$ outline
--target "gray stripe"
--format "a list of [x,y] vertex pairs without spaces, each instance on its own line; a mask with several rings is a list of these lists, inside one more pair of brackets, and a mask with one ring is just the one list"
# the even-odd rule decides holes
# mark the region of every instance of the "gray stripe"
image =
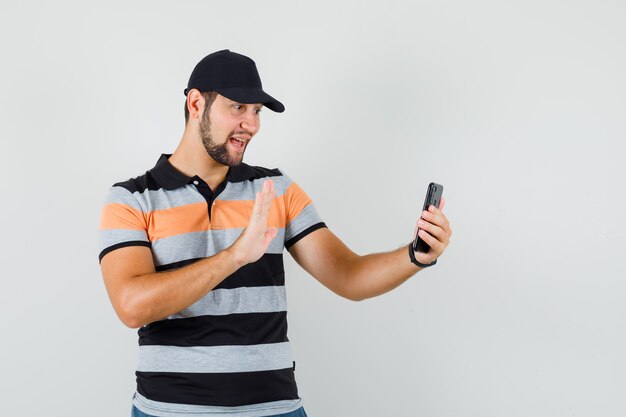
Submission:
[[[211,256],[231,246],[241,234],[244,229],[238,228],[232,228],[230,229],[205,231],[182,234],[160,239],[152,243],[152,248],[156,266],[164,265],[188,259],[201,258]],[[282,253],[284,249],[284,229],[280,228],[276,236],[272,241],[267,249],[266,253],[277,254]]]
[[[117,186],[111,187],[105,198],[104,204],[117,203],[121,203],[126,204],[138,210],[145,212],[168,209],[185,205],[206,202],[204,198],[197,190],[195,186],[190,183],[180,188],[173,190],[146,190],[142,192],[137,191],[132,194],[123,187]],[[276,176],[234,183],[227,183],[226,187],[217,199],[229,201],[234,200],[255,200],[256,192],[261,191],[264,181],[271,178],[274,181],[276,197],[283,196],[289,186],[293,181],[289,178],[285,176]]]
[[168,372],[191,373],[221,373],[252,372],[284,369],[293,367],[290,342],[245,346],[214,346],[210,347],[198,346],[189,347],[145,345],[139,347],[139,355],[138,372]]
[[134,194],[141,205],[144,212],[148,212],[156,210],[162,210],[191,204],[202,203],[206,203],[206,201],[193,185],[188,184],[183,187],[173,190],[166,190],[162,189],[156,190],[146,190],[142,192],[135,192]]
[[152,249],[155,266],[160,266],[188,259],[193,259],[206,257],[206,254],[213,249],[213,242],[211,238],[211,232],[199,232],[187,233],[160,239],[152,242]]
[[137,230],[115,229],[111,229],[107,230],[100,230],[98,233],[98,239],[101,251],[109,247],[119,243],[131,241],[143,241],[148,242],[147,235],[145,231]]
[[286,291],[284,286],[268,286],[266,287],[243,287],[232,289],[219,289],[213,290],[208,293],[198,301],[187,308],[174,315],[170,315],[167,319],[173,319],[193,317],[204,315],[223,315],[245,313],[260,313],[286,311],[287,309]]
[[[190,204],[203,203],[207,202],[194,185],[188,184],[183,187],[173,190],[148,190],[134,193],[134,207],[147,212],[157,210],[165,210]],[[228,183],[223,192],[218,195],[217,200],[254,200],[257,192],[261,191],[264,181],[270,177],[251,181],[247,181],[235,183]],[[287,181],[282,177],[271,177],[274,180],[276,196],[282,196],[285,192],[286,188],[285,183],[291,183]],[[111,202],[118,202],[113,199],[120,196],[119,192],[111,198]],[[130,193],[122,188],[126,193],[124,200],[128,199]]]
[[299,215],[288,224],[286,228],[285,236],[285,240],[288,240],[297,235],[306,229],[322,221],[315,208],[313,204],[311,203],[304,208]]
[[293,181],[283,170],[279,169],[277,170],[282,174],[283,182],[283,186],[285,190],[290,186]]
[[118,186],[114,186],[109,189],[105,197],[103,205],[112,204],[124,204],[134,208],[141,211],[142,207],[134,196],[127,189]]
[[275,187],[275,196],[280,197],[284,195],[288,185],[290,182],[281,176],[276,176],[274,177],[267,177],[253,180],[234,183],[227,183],[227,185],[223,192],[218,196],[218,200],[255,200],[256,196],[256,193],[261,191],[265,181],[269,179],[273,180]]
[[145,413],[159,417],[202,417],[206,416],[217,417],[260,417],[290,413],[303,406],[303,402],[301,399],[276,401],[259,404],[232,407],[222,406],[207,406],[187,404],[169,403],[160,402],[148,399],[136,392],[132,403],[138,408]]

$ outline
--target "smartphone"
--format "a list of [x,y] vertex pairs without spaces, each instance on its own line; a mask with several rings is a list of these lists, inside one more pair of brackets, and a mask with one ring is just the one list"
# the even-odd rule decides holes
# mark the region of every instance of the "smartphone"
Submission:
[[[439,184],[434,183],[430,183],[428,187],[423,207],[423,210],[427,211],[430,205],[433,205],[437,208],[439,208],[442,195],[443,191],[443,186]],[[430,250],[430,246],[424,241],[416,233],[415,239],[413,243],[413,247],[414,251],[426,253]],[[420,230],[418,227],[418,232]]]

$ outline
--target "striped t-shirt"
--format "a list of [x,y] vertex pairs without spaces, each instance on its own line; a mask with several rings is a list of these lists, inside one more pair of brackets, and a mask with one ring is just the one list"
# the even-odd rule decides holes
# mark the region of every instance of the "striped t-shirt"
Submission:
[[198,176],[188,177],[176,170],[168,161],[169,155],[162,155],[154,168],[139,177],[115,184],[108,192],[102,212],[100,228],[100,260],[114,249],[137,245],[150,247],[157,272],[176,269],[213,255],[231,246],[247,226],[256,195],[268,177],[274,181],[276,194],[269,213],[268,226],[278,227],[278,234],[258,261],[240,268],[194,304],[175,314],[142,327],[139,331],[139,359],[136,373],[137,387],[133,402],[141,411],[158,416],[210,416],[249,417],[290,412],[301,406],[294,375],[295,363],[292,358],[287,332],[285,279],[282,252],[311,232],[325,226],[305,192],[278,169],[269,169],[242,164],[230,168],[225,181],[214,191]]

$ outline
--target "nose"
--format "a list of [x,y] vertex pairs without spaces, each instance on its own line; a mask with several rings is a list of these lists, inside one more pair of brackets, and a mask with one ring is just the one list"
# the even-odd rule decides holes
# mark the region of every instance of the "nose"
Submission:
[[245,113],[240,125],[244,130],[249,131],[252,135],[256,134],[260,126],[260,119],[258,114],[254,111],[250,111]]

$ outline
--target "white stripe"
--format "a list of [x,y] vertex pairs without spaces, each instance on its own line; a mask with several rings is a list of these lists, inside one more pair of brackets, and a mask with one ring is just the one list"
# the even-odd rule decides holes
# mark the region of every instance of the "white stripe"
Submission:
[[189,373],[224,373],[264,371],[291,368],[293,364],[291,350],[289,342],[246,346],[219,346],[205,347],[201,346],[187,347],[151,345],[139,346],[139,361],[137,370],[141,372],[166,372]]
[[160,402],[148,399],[144,397],[139,393],[135,393],[133,404],[138,408],[145,413],[159,417],[167,417],[174,415],[181,417],[188,417],[192,416],[199,417],[210,415],[212,417],[264,417],[270,415],[286,414],[294,411],[303,406],[303,399],[289,400],[283,400],[258,404],[254,404],[242,406],[209,406]]
[[173,190],[157,189],[159,190],[151,190],[147,189],[142,192],[136,191],[134,194],[142,206],[144,212],[148,212],[158,210],[164,210],[192,204],[206,203],[205,199],[202,195],[193,185],[188,184],[180,188]]
[[[133,193],[135,198],[129,199],[130,193],[123,194],[122,190],[115,190],[110,199],[121,196],[124,198],[124,203],[128,204],[145,212],[170,209],[191,204],[200,203],[206,203],[206,200],[194,185],[188,184],[175,190],[166,190],[164,189],[152,190],[147,189],[141,192],[137,191]],[[236,201],[241,200],[255,200],[256,192],[262,191],[263,183],[268,179],[272,179],[275,183],[275,194],[276,198],[282,197],[287,187],[284,184],[286,180],[282,177],[266,177],[254,180],[235,183],[228,182],[225,189],[217,196],[217,200],[232,200]]]
[[142,212],[143,208],[137,199],[132,193],[125,188],[120,186],[112,186],[108,191],[106,195],[104,200],[103,205],[114,204],[124,204]]
[[148,238],[146,232],[142,230],[113,229],[112,229],[106,230],[99,230],[99,240],[100,251],[101,251],[117,244],[132,241],[141,241],[148,242]]
[[240,182],[228,182],[226,188],[218,195],[218,200],[250,200],[254,201],[256,197],[256,193],[261,191],[266,180],[271,179],[275,185],[275,197],[279,198],[283,196],[287,188],[286,183],[286,179],[282,176],[269,176],[262,178]]
[[[229,229],[186,233],[163,238],[152,242],[152,249],[154,256],[156,266],[166,265],[172,263],[188,259],[208,257],[230,247],[239,237],[244,229],[240,228],[231,228]],[[284,251],[285,229],[279,228],[276,237],[271,241],[266,253],[271,254],[279,254]]]
[[173,319],[193,317],[204,315],[222,315],[248,313],[255,313],[278,312],[287,310],[286,291],[284,286],[268,286],[266,287],[243,287],[232,289],[217,289],[211,291],[194,304],[176,314],[168,316],[168,319]]
[[301,211],[296,218],[292,219],[292,221],[286,226],[285,233],[285,239],[286,241],[296,236],[303,231],[312,226],[322,221],[316,210],[315,206],[311,203],[304,207]]

